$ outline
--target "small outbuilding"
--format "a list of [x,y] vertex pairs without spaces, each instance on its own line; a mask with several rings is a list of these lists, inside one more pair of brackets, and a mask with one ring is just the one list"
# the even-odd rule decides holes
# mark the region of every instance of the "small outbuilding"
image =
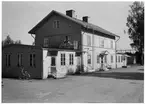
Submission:
[[13,44],[11,45],[5,46],[2,50],[2,76],[5,77],[17,77],[15,78],[21,77],[21,67],[25,67],[23,68],[30,74],[31,78],[33,78],[46,79],[48,76],[53,74],[56,78],[59,78],[64,77],[69,73],[75,73],[78,67],[79,63],[76,63],[79,61],[77,61],[80,57],[80,56],[76,54],[80,53],[74,50],[66,49],[42,48],[38,46],[26,45]]

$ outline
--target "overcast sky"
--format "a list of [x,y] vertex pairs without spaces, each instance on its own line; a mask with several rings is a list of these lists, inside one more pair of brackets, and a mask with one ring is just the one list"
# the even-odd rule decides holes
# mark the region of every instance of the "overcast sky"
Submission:
[[21,40],[23,44],[32,44],[33,40],[33,39],[29,33],[28,35],[28,31],[31,29],[41,20],[49,13],[53,10],[55,10],[61,12],[65,14],[66,9],[67,10],[72,9],[76,11],[77,18],[81,19],[83,15],[84,16],[90,16],[89,21],[94,24],[99,26],[115,34],[120,36],[120,41],[119,39],[117,48],[120,49],[131,49],[130,45],[129,45],[131,41],[130,40],[127,34],[124,34],[124,30],[127,30],[126,23],[129,7],[132,3],[133,2],[49,2],[27,2],[20,2],[16,1],[18,2],[2,2],[2,39],[4,39],[7,35],[11,36],[13,40]]

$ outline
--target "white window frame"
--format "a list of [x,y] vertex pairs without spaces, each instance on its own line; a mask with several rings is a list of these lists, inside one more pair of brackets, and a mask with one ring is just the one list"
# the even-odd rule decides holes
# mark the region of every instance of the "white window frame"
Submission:
[[69,54],[69,65],[73,65],[74,63],[74,55],[73,54]]
[[65,61],[66,60],[65,55],[66,57],[65,53],[61,53],[61,57],[60,55],[61,59],[60,63],[61,61],[61,66],[64,66],[66,64]]

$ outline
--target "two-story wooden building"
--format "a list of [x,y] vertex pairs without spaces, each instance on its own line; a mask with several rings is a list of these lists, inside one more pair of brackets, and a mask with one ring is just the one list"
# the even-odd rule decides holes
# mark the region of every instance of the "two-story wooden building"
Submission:
[[[39,62],[41,63],[42,68],[40,72],[43,73],[38,77],[44,78],[42,79],[47,78],[48,72],[52,72],[53,68],[49,69],[49,68],[53,63],[53,67],[55,66],[60,69],[66,70],[65,73],[69,71],[75,72],[76,71],[78,67],[83,71],[87,72],[100,70],[102,60],[101,62],[100,54],[104,54],[103,61],[104,66],[108,66],[112,68],[117,68],[116,59],[116,43],[117,41],[120,37],[98,26],[89,23],[88,16],[86,16],[82,17],[82,20],[76,18],[74,10],[67,10],[65,14],[58,12],[53,10],[43,19],[35,26],[28,32],[34,38],[35,44],[36,45],[32,47],[39,47],[41,51],[40,56],[42,57]],[[30,46],[24,46],[26,47],[33,48]],[[45,53],[49,53],[49,55],[47,54]],[[47,56],[49,57],[51,58],[47,58]],[[7,47],[5,50],[8,49]]]
[[53,48],[60,48],[63,41],[65,40],[69,40],[74,46],[74,50],[78,50],[82,52],[80,60],[86,71],[94,71],[99,69],[100,67],[101,60],[100,59],[99,54],[104,51],[107,51],[108,55],[106,55],[104,59],[104,63],[111,66],[112,68],[116,68],[116,42],[118,39],[120,37],[110,32],[88,22],[88,16],[86,16],[82,17],[82,20],[76,18],[75,16],[75,12],[74,10],[70,10],[66,11],[66,15],[59,12],[53,10],[51,13],[50,13],[41,21],[33,28],[29,31],[30,34],[35,35],[35,45],[37,46]]

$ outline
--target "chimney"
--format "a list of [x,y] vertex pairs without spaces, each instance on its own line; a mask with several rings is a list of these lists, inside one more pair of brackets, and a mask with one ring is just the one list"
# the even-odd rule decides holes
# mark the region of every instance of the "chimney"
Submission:
[[75,11],[73,10],[67,10],[66,13],[66,15],[71,17],[75,18]]
[[90,17],[86,16],[83,16],[85,17],[82,17],[83,22],[88,22],[88,18]]

